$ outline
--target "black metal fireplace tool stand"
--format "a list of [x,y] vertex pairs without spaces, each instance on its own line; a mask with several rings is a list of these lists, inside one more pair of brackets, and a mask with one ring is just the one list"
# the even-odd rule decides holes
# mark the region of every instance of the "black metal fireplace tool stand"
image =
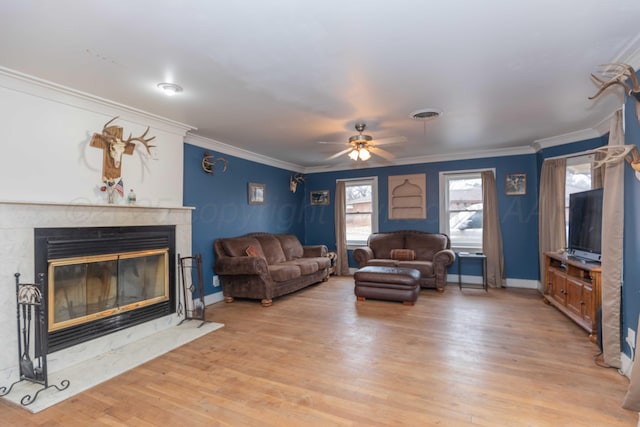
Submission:
[[178,315],[182,315],[184,311],[184,317],[179,324],[187,320],[200,320],[202,323],[197,327],[199,328],[206,322],[205,317],[205,308],[202,267],[202,260],[200,254],[190,257],[181,257],[178,253],[179,264],[181,276],[181,284],[183,292],[183,298],[178,305]]
[[[47,353],[46,298],[43,298],[44,292],[44,274],[40,273],[36,284],[19,284],[20,273],[15,273],[16,289],[18,345],[20,379],[15,382],[8,387],[0,387],[0,397],[9,394],[14,386],[23,381],[27,381],[42,385],[43,388],[39,389],[34,395],[26,394],[19,402],[24,406],[33,403],[41,392],[49,388],[53,387],[60,391],[65,390],[71,383],[67,380],[62,380],[59,386],[54,384],[49,385],[48,379],[46,351]],[[32,345],[31,339],[32,333],[34,340]]]

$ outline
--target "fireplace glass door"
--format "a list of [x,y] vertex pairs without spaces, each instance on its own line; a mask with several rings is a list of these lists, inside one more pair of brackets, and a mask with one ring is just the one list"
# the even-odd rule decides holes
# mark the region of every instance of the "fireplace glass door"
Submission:
[[70,258],[49,261],[48,275],[49,331],[54,331],[164,301],[169,300],[169,274],[168,255],[169,249],[164,249]]

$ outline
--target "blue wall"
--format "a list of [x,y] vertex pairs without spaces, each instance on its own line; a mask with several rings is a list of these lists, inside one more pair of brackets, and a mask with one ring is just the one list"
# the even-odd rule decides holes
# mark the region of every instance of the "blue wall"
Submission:
[[[192,214],[192,254],[180,254],[184,257],[201,253],[203,260],[203,277],[206,295],[222,291],[212,286],[213,266],[213,243],[216,238],[236,236],[256,231],[294,234],[304,242],[304,212],[302,208],[304,185],[299,184],[296,194],[289,192],[289,179],[293,172],[227,155],[222,155],[228,162],[227,172],[222,172],[222,166],[219,162],[215,167],[213,176],[202,171],[201,163],[205,151],[212,151],[188,144],[184,144],[184,206],[196,207]],[[261,205],[248,205],[247,186],[248,182],[266,184],[265,203]]]
[[[413,229],[434,232],[439,231],[439,172],[447,171],[495,168],[504,252],[506,274],[509,279],[539,280],[538,263],[538,204],[539,172],[544,159],[588,150],[607,144],[608,135],[598,138],[547,148],[535,154],[410,165],[309,174],[294,195],[288,188],[289,178],[293,172],[226,155],[229,165],[226,173],[216,168],[214,175],[206,174],[200,166],[205,149],[187,144],[184,148],[184,205],[194,207],[192,227],[193,254],[200,253],[203,257],[203,270],[206,296],[221,290],[212,287],[213,241],[219,237],[235,236],[255,231],[290,233],[297,235],[304,244],[325,244],[331,249],[335,249],[334,205],[335,185],[337,179],[378,176],[379,196],[379,231]],[[640,313],[640,219],[640,184],[630,167],[625,169],[625,213],[622,306],[622,349],[630,358],[631,352],[624,340],[628,326],[638,332],[638,317]],[[427,173],[427,220],[388,220],[388,176]],[[626,103],[625,126],[625,143],[640,145],[640,128],[636,114],[636,101],[628,97]],[[527,173],[526,196],[505,196],[505,176],[511,173]],[[262,205],[249,205],[247,201],[247,182],[266,183],[266,203]],[[330,190],[331,205],[313,206],[309,205],[309,193],[316,190]],[[475,265],[464,267],[463,274],[480,274]],[[453,264],[449,272],[457,272],[457,265]],[[350,266],[357,266],[350,255]]]
[[[636,178],[632,168],[625,166],[625,187],[624,196],[625,200],[624,221],[623,285],[622,294],[622,329],[621,333],[622,347],[625,354],[631,358],[631,351],[625,340],[627,333],[627,328],[631,328],[638,332],[638,317],[640,313],[640,220],[640,183]],[[636,100],[628,96],[625,107],[625,144],[640,145],[640,127],[636,113]]]
[[[336,244],[334,228],[334,199],[336,179],[378,176],[379,209],[379,231],[391,231],[403,229],[413,229],[431,232],[439,232],[439,172],[447,171],[495,168],[500,216],[504,247],[505,269],[508,278],[515,278],[537,280],[539,275],[538,270],[537,196],[538,192],[536,155],[524,155],[441,162],[413,165],[387,167],[312,174],[307,177],[306,195],[311,190],[330,190],[332,197],[330,206],[306,206],[305,236],[307,244],[325,244],[334,250]],[[427,187],[427,220],[389,220],[388,215],[388,176],[410,174],[426,173]],[[527,173],[527,185],[526,196],[505,196],[505,183],[506,175],[511,173]],[[457,272],[457,264],[450,266],[450,272]],[[463,273],[478,274],[475,269],[469,271],[465,268]],[[350,256],[350,266],[357,266]]]

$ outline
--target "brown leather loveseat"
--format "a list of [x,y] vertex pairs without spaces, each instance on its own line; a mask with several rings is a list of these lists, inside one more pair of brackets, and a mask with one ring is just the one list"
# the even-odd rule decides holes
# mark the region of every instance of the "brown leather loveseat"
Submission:
[[425,288],[435,288],[440,292],[444,291],[447,281],[447,267],[455,261],[455,254],[451,249],[450,239],[446,234],[425,232],[413,230],[402,230],[400,231],[375,233],[370,235],[366,247],[356,248],[353,252],[353,256],[361,268],[365,266],[381,266],[411,268],[420,271],[420,287]]
[[232,302],[235,297],[241,298],[260,299],[263,306],[270,307],[273,298],[293,292],[305,287],[328,279],[330,260],[327,256],[328,251],[326,245],[303,246],[295,235],[288,234],[252,233],[243,236],[217,239],[214,243],[215,264],[214,271],[219,275],[225,301]]

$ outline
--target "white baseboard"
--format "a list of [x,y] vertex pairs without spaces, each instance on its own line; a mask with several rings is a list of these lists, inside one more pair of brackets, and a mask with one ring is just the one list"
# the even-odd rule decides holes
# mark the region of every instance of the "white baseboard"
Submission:
[[541,286],[540,281],[527,279],[507,278],[506,282],[506,287],[512,288],[516,288],[533,289],[542,290]]
[[206,306],[222,301],[224,299],[222,291],[221,291],[211,294],[205,295],[205,306]]
[[631,370],[633,362],[625,353],[621,352],[621,365],[620,372],[625,376],[630,379]]
[[[541,290],[540,282],[537,280],[522,279],[514,278],[506,278],[506,288],[513,288],[534,289]],[[483,276],[462,275],[461,279],[462,283],[478,285],[482,285]],[[458,286],[458,278],[457,274],[448,274],[448,285],[454,286]]]

